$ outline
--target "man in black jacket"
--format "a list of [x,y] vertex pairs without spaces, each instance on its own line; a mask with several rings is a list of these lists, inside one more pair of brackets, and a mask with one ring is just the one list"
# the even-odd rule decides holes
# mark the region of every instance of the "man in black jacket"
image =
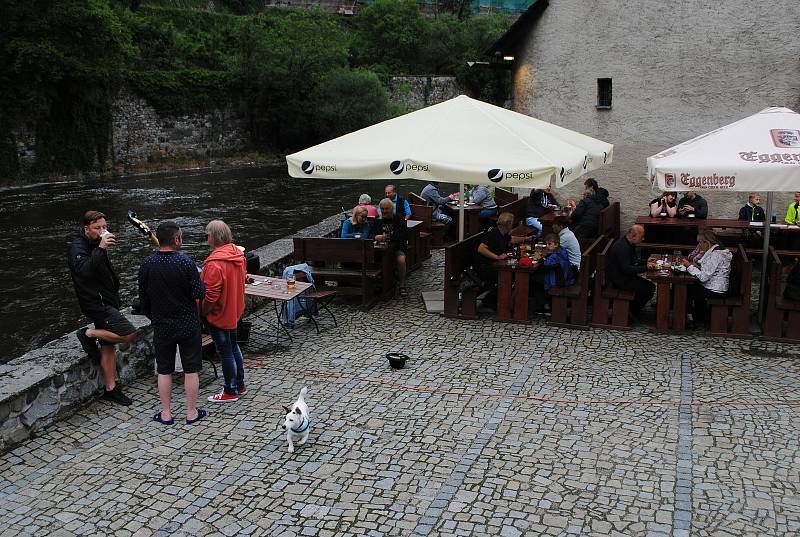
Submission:
[[765,222],[765,214],[763,209],[760,205],[761,201],[761,196],[757,193],[751,193],[748,198],[748,203],[741,208],[737,219],[754,222]]
[[607,197],[603,192],[588,188],[585,192],[584,197],[575,207],[570,216],[570,228],[578,239],[585,239],[594,238],[598,236],[599,223],[601,211],[609,205]]
[[678,203],[678,217],[684,217],[704,219],[708,217],[708,204],[706,200],[695,192],[691,191],[687,191]]
[[119,281],[111,265],[108,255],[107,248],[116,244],[115,237],[107,229],[105,215],[97,211],[87,211],[84,215],[80,234],[71,244],[67,260],[81,311],[94,323],[94,329],[80,328],[76,334],[84,349],[91,358],[99,361],[104,376],[105,386],[104,399],[126,406],[130,405],[132,401],[122,393],[120,386],[116,382],[116,360],[115,343],[131,343],[137,335],[136,329],[120,312]]
[[646,271],[646,264],[639,263],[636,252],[636,245],[643,241],[645,231],[641,225],[633,225],[625,237],[618,239],[613,245],[606,259],[606,276],[609,283],[615,288],[623,290],[630,290],[634,292],[634,298],[631,303],[630,310],[631,315],[635,316],[652,297],[655,291],[655,285],[650,281],[640,277],[637,275]]

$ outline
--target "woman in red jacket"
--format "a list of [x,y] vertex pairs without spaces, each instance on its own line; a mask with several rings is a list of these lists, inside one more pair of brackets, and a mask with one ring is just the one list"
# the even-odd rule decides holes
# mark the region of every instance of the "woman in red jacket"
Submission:
[[237,324],[244,310],[244,294],[246,275],[246,262],[244,254],[234,245],[231,230],[222,220],[213,220],[206,227],[207,240],[212,252],[205,261],[201,277],[206,287],[206,294],[201,307],[221,361],[224,379],[223,391],[207,398],[211,402],[234,402],[247,392],[244,380],[243,357],[237,341]]

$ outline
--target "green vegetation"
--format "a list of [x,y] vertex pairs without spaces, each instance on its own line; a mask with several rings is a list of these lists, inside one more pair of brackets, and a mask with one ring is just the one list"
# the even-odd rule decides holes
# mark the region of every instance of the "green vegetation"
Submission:
[[[501,15],[459,19],[455,14],[424,18],[415,0],[379,0],[361,9],[358,17],[342,18],[319,11],[264,10],[261,0],[218,0],[210,12],[206,0],[5,0],[0,6],[0,95],[0,176],[13,176],[19,169],[11,127],[24,123],[35,126],[37,140],[35,173],[99,169],[109,156],[111,101],[121,86],[126,84],[163,113],[180,114],[233,106],[244,112],[254,145],[280,150],[294,149],[348,132],[403,112],[388,99],[384,83],[389,76],[408,74],[453,74],[473,95],[496,102],[506,97],[505,75],[492,71],[468,71],[466,61],[474,59],[506,30],[509,21]],[[452,12],[464,16],[463,2],[452,2]]]

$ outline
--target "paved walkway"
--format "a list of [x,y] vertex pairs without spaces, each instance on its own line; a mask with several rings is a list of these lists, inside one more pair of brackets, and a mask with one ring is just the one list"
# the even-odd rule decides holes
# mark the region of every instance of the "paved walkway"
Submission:
[[[149,377],[128,389],[136,404],[126,409],[97,401],[0,459],[0,534],[125,535],[585,535],[759,536],[800,534],[800,358],[798,349],[733,340],[655,336],[642,328],[631,332],[554,330],[541,323],[528,326],[498,324],[489,320],[458,322],[425,313],[419,292],[440,287],[441,253],[411,278],[412,297],[365,312],[337,305],[340,327],[317,335],[307,328],[295,329],[295,343],[280,352],[247,356],[250,393],[238,403],[210,406],[210,418],[194,426],[163,427],[150,420],[158,405],[154,383]],[[289,456],[279,424],[282,404],[290,404],[305,384],[314,420],[309,443]],[[390,371],[382,354],[399,348],[413,357],[405,370]]]

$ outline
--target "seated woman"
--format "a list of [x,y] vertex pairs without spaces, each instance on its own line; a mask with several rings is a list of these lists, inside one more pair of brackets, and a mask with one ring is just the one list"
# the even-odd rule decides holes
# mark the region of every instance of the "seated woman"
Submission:
[[710,229],[702,229],[698,235],[698,247],[704,254],[693,262],[686,259],[681,262],[688,272],[699,280],[698,284],[690,286],[688,290],[689,313],[687,317],[691,326],[696,322],[706,322],[708,318],[707,298],[724,298],[729,289],[732,255],[720,242],[715,233]]
[[677,197],[675,192],[664,192],[660,197],[656,198],[649,203],[650,216],[656,218],[675,218],[677,214]]
[[407,222],[404,216],[394,210],[394,203],[388,198],[384,198],[379,204],[381,217],[374,220],[371,236],[377,241],[387,241],[394,250],[399,286],[399,293],[402,298],[408,297],[408,292],[406,286],[406,276],[407,270],[406,261],[407,239]]
[[378,211],[375,206],[371,204],[371,197],[366,193],[359,196],[359,201],[357,206],[353,208],[354,212],[356,208],[361,207],[366,208],[367,212],[367,217],[372,218],[378,217]]
[[366,207],[359,206],[354,208],[353,215],[351,218],[345,220],[342,227],[341,238],[369,238],[370,234],[370,226],[367,220],[368,211]]
[[[549,303],[549,296],[547,292],[552,288],[572,286],[575,282],[573,268],[566,250],[560,246],[559,236],[551,233],[545,236],[545,241],[547,252],[540,267],[532,277],[531,290],[533,297],[532,307],[535,311],[540,312],[544,311],[545,305]],[[534,255],[534,258],[543,258],[539,255]]]
[[481,210],[479,214],[479,220],[482,231],[488,229],[492,223],[491,218],[499,213],[497,204],[486,186],[482,185],[477,185],[471,190],[469,198],[470,202],[481,206]]

